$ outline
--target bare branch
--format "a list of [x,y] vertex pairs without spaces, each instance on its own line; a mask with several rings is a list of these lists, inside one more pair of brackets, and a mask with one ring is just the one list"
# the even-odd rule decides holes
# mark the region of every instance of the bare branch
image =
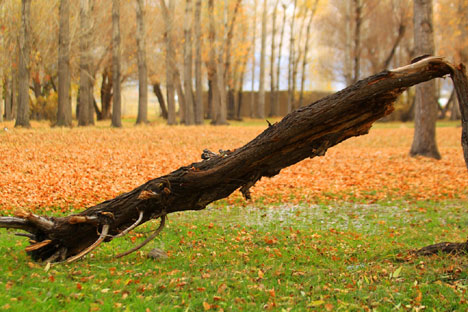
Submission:
[[107,235],[108,234],[109,226],[108,224],[105,224],[102,229],[102,231],[97,241],[90,246],[78,254],[74,256],[69,258],[66,262],[69,263],[73,262],[81,258],[93,250],[101,244]]
[[163,229],[165,225],[166,217],[166,215],[163,215],[159,218],[161,218],[161,221],[159,226],[152,235],[151,235],[144,241],[139,245],[123,253],[117,255],[115,258],[120,258],[132,253],[140,249],[152,240],[158,235],[160,234],[160,233]]
[[143,218],[144,213],[141,211],[139,214],[139,216],[135,223],[133,224],[125,230],[118,234],[112,237],[116,238],[121,237],[125,235],[139,225]]

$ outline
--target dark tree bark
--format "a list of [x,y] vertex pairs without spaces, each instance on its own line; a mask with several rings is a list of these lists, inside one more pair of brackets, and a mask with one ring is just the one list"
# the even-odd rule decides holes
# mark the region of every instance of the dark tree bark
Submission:
[[147,113],[148,115],[148,98],[147,65],[146,55],[145,24],[144,18],[145,14],[144,7],[144,0],[137,0],[136,9],[137,30],[136,35],[137,45],[138,67],[139,92],[138,101],[138,114],[136,123],[139,124],[148,122]]
[[[113,84],[112,73],[111,75],[110,70],[107,66],[102,73],[102,79],[100,95],[101,95],[101,119],[97,118],[100,120],[105,120],[110,119],[111,115],[112,100],[113,94],[112,92],[113,88]],[[99,117],[99,112],[98,115]]]
[[[108,241],[151,219],[160,218],[163,227],[166,214],[181,211],[204,209],[209,203],[228,196],[238,188],[246,198],[250,198],[250,188],[263,177],[272,177],[280,173],[281,169],[310,157],[323,156],[329,148],[351,137],[366,134],[374,122],[392,112],[394,100],[408,87],[434,78],[452,74],[460,101],[463,106],[463,142],[464,156],[468,167],[468,82],[462,68],[455,68],[441,58],[434,57],[391,71],[385,71],[358,82],[343,90],[297,110],[289,114],[281,121],[270,126],[262,133],[243,147],[217,155],[207,150],[202,153],[203,161],[185,166],[167,175],[151,180],[129,192],[89,208],[81,213],[65,217],[42,217],[23,211],[17,212],[15,217],[0,217],[0,227],[21,229],[31,233],[30,237],[34,242],[26,249],[35,260],[59,261],[63,260],[74,261],[96,247],[103,241]],[[161,226],[150,238],[161,231]]]
[[120,74],[121,61],[120,40],[121,42],[120,33],[120,0],[112,0],[112,68],[113,90],[112,120],[111,125],[113,127],[122,127],[121,118],[121,72]]
[[168,118],[168,113],[163,95],[161,90],[160,83],[158,82],[153,84],[153,91],[157,98],[160,106],[161,112],[161,116],[165,119],[167,120]]
[[[415,125],[413,141],[410,152],[411,157],[418,155],[437,159],[441,158],[437,145],[436,138],[436,125],[438,109],[438,103],[436,97],[436,90],[435,81],[429,81],[416,87],[415,118]],[[432,0],[414,0],[414,38],[416,55],[434,55],[434,43],[432,15]]]
[[57,126],[72,127],[72,111],[70,93],[71,76],[70,69],[70,32],[69,28],[70,12],[70,4],[69,0],[61,0],[59,7],[59,37],[58,60],[58,97]]
[[22,21],[19,39],[19,66],[18,89],[18,94],[17,113],[15,127],[30,127],[29,114],[29,86],[30,74],[29,70],[30,48],[30,22],[31,0],[22,0],[22,13],[21,15]]

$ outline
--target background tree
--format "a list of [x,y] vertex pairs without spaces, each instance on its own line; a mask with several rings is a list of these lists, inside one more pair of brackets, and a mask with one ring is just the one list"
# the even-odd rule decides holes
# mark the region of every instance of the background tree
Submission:
[[80,78],[79,92],[78,111],[77,113],[78,117],[78,126],[85,126],[89,124],[89,114],[91,114],[90,110],[94,110],[94,107],[90,106],[90,101],[92,101],[92,97],[90,87],[91,83],[90,79],[89,48],[89,42],[88,38],[89,34],[89,0],[80,0],[80,50],[80,62],[79,66]]
[[122,127],[121,118],[121,89],[120,72],[121,68],[120,59],[121,55],[120,54],[120,0],[112,0],[112,66],[113,90],[113,101],[112,120],[111,125],[114,127]]
[[18,90],[18,95],[17,114],[15,127],[30,127],[29,114],[29,84],[30,74],[29,70],[30,46],[30,26],[31,4],[31,0],[22,0],[21,19],[21,31],[19,37],[19,67]]
[[72,126],[72,110],[70,98],[70,37],[69,23],[70,13],[70,5],[69,0],[60,0],[59,11],[59,41],[58,64],[58,99],[57,126],[64,126],[68,127]]
[[195,4],[194,21],[194,40],[195,44],[194,48],[195,50],[195,82],[196,86],[195,97],[195,124],[199,125],[203,124],[204,116],[203,93],[202,68],[202,31],[201,20],[202,0],[196,0]]
[[192,72],[192,64],[193,66],[192,57],[193,56],[192,49],[192,19],[193,13],[191,0],[185,0],[184,32],[184,78],[185,104],[185,124],[190,125],[194,124],[194,115],[193,88],[192,81],[193,77]]
[[263,0],[263,8],[262,19],[261,26],[262,24],[261,42],[260,63],[259,92],[258,96],[257,117],[260,118],[265,118],[265,59],[266,41],[267,31],[266,27],[267,19],[267,0]]
[[[410,155],[415,156],[419,155],[439,159],[441,158],[440,154],[437,147],[437,143],[435,138],[436,134],[436,126],[438,107],[436,96],[435,81],[429,81],[416,87],[415,118],[415,128],[412,146],[411,145]],[[415,55],[433,55],[435,51],[434,45],[433,26],[433,17],[432,0],[414,0],[414,31]]]
[[144,0],[136,0],[136,14],[137,30],[136,34],[137,46],[138,70],[138,114],[136,123],[139,124],[148,122],[147,111],[148,113],[148,87],[147,78],[148,74],[147,71],[146,48],[146,43],[145,36],[146,38],[145,25],[145,15]]

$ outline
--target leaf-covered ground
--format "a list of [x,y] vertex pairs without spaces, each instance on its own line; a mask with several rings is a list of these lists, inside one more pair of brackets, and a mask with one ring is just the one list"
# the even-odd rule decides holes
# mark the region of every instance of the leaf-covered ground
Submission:
[[[148,180],[170,172],[189,163],[199,161],[202,150],[206,148],[215,151],[240,147],[261,132],[266,126],[236,127],[177,127],[156,126],[119,129],[80,128],[66,129],[0,130],[0,191],[0,210],[11,210],[20,206],[29,209],[59,207],[66,210],[70,207],[80,209],[130,190]],[[409,157],[408,152],[411,144],[413,128],[374,128],[369,135],[351,139],[329,150],[326,156],[306,160],[294,166],[284,169],[277,177],[261,180],[252,190],[254,200],[268,202],[302,202],[315,203],[330,200],[357,200],[365,202],[396,199],[421,200],[466,199],[468,195],[468,182],[460,144],[461,128],[451,127],[439,128],[437,132],[439,148],[443,157],[441,161]],[[237,191],[229,199],[230,204],[241,199]]]
[[[468,259],[467,255],[420,257],[409,256],[410,250],[441,241],[464,241],[468,236],[467,174],[460,146],[460,127],[437,128],[439,146],[443,157],[441,161],[408,157],[412,131],[407,125],[379,125],[366,136],[353,139],[329,150],[325,157],[310,159],[284,170],[275,178],[262,180],[252,191],[254,201],[246,202],[236,193],[202,211],[171,214],[163,234],[142,250],[122,259],[114,259],[113,255],[129,249],[156,227],[157,223],[147,223],[124,237],[103,245],[82,260],[75,263],[50,266],[31,262],[24,250],[28,243],[24,238],[13,236],[14,231],[0,230],[0,309],[19,311],[255,311],[263,310],[290,311],[468,311]],[[119,129],[99,128],[50,129],[42,124],[34,124],[34,130],[17,130],[0,130],[0,211],[10,215],[15,208],[37,209],[41,213],[60,215],[81,209],[129,190],[148,180],[198,160],[202,150],[208,148],[214,151],[241,146],[260,132],[265,126],[221,127],[179,127],[151,126]],[[147,251],[155,247],[163,249],[170,255],[168,259],[158,261],[146,257]]]

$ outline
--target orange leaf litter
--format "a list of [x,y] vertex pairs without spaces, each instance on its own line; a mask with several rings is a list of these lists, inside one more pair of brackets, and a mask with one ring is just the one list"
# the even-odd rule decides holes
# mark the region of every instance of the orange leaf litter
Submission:
[[[82,209],[130,190],[151,179],[168,173],[180,167],[200,160],[201,151],[206,148],[216,152],[220,149],[233,149],[241,146],[259,134],[265,127],[171,127],[159,125],[153,126],[118,129],[102,129],[92,128],[15,130],[0,131],[0,210],[11,210],[21,207],[33,210],[37,208],[66,211],[71,208]],[[308,159],[286,169],[272,179],[264,178],[252,189],[253,199],[262,199],[264,203],[281,202],[317,202],[325,200],[348,200],[355,199],[367,202],[390,199],[432,200],[467,199],[468,181],[460,143],[461,128],[437,128],[437,135],[439,148],[443,158],[439,161],[419,157],[414,159],[408,156],[413,130],[408,128],[390,129],[372,129],[369,135],[351,139],[329,150],[325,156]],[[238,191],[228,197],[228,202],[233,203],[241,198]]]

